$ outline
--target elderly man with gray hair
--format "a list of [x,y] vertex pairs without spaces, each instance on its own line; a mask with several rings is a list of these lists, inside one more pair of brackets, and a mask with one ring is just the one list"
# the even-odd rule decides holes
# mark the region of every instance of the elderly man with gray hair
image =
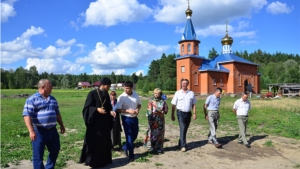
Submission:
[[250,148],[250,146],[246,138],[246,129],[248,121],[248,113],[250,109],[251,111],[251,105],[249,100],[248,99],[248,95],[247,93],[243,93],[241,98],[236,101],[235,102],[233,107],[233,111],[236,116],[238,123],[240,131],[238,139],[238,143],[240,144],[244,144],[247,148]]

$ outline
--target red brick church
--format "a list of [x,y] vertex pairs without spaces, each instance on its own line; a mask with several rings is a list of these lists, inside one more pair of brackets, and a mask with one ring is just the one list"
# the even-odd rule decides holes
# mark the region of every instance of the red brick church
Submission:
[[[222,46],[222,54],[212,59],[208,59],[199,55],[199,49],[200,41],[198,39],[193,26],[191,18],[192,14],[192,11],[189,6],[186,12],[187,19],[185,28],[181,40],[179,41],[180,49],[180,57],[175,58],[177,66],[177,84],[180,84],[180,80],[183,78],[190,80],[189,89],[200,95],[204,95],[213,93],[217,87],[220,87],[228,93],[233,93],[237,94],[242,93],[251,89],[255,93],[260,93],[260,73],[258,73],[258,64],[251,62],[233,54],[231,48],[233,40],[228,34],[227,26],[226,29],[226,36],[221,40]],[[180,85],[177,85],[177,90],[180,90]]]

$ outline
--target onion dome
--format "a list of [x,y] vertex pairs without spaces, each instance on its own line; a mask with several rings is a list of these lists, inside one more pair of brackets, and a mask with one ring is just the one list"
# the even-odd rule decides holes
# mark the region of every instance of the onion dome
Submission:
[[233,37],[232,39],[229,35],[228,37],[228,33],[227,32],[224,38],[223,37],[221,41],[222,45],[232,45],[233,41]]
[[185,13],[186,13],[186,16],[192,16],[192,12],[193,13],[191,9],[188,7],[188,8]]

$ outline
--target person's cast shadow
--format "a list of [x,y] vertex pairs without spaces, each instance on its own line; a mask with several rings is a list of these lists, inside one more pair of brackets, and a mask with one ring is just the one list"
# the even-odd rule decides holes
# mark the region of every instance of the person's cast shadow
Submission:
[[[129,163],[127,157],[124,157],[120,158],[114,158],[112,164],[108,164],[107,166],[103,167],[100,168],[103,169],[107,169],[116,168],[127,165]],[[140,159],[141,160],[146,162],[149,159],[146,157],[151,157],[154,155],[158,155],[158,153],[157,152],[148,150],[142,153],[136,153],[135,156],[135,161]],[[193,149],[199,148],[206,145],[207,144],[207,140],[201,140],[197,141],[194,141],[187,143],[188,149],[187,147],[187,151],[189,151]],[[238,134],[231,136],[226,136],[217,138],[220,144],[221,142],[223,148],[225,146],[229,143],[237,139],[238,138]],[[268,136],[269,135],[257,135],[255,136],[251,136],[248,141],[249,143],[250,144],[251,144],[257,140],[263,139],[264,138]],[[178,151],[180,150],[178,146],[176,145],[172,146],[166,147],[164,149],[164,152],[171,151]],[[135,143],[135,148],[139,148],[139,147],[143,146],[143,143]],[[169,140],[170,139],[165,139],[165,142],[168,142]],[[90,168],[93,169],[101,169],[99,168]]]

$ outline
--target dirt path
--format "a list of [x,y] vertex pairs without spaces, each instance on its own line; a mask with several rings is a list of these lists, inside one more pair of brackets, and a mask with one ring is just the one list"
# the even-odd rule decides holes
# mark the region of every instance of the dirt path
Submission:
[[[219,131],[218,130],[219,140],[223,145],[223,149],[216,149],[214,146],[206,144],[207,140],[205,134],[200,134],[200,131],[207,131],[199,126],[189,128],[187,141],[189,148],[187,152],[182,152],[176,147],[179,136],[179,130],[177,126],[166,125],[166,134],[165,138],[168,140],[164,143],[165,150],[164,154],[149,156],[146,149],[140,144],[135,148],[136,157],[149,160],[146,162],[137,162],[140,161],[146,161],[144,160],[137,160],[131,163],[127,163],[125,157],[121,152],[119,157],[113,159],[113,163],[103,168],[107,169],[111,168],[130,169],[145,169],[149,168],[170,169],[178,168],[191,169],[199,168],[204,169],[274,169],[289,169],[300,168],[300,141],[298,140],[272,136],[261,135],[249,136],[251,145],[249,149],[242,145],[236,143],[235,136],[227,136],[230,134]],[[23,160],[18,166],[11,165],[8,169],[31,169],[32,167],[31,162]],[[90,167],[79,164],[73,161],[68,161],[66,169],[89,169]],[[264,144],[268,141],[272,141],[273,147],[266,147]],[[138,134],[141,141],[144,137],[144,132],[142,131]],[[141,126],[142,130],[145,126]]]

